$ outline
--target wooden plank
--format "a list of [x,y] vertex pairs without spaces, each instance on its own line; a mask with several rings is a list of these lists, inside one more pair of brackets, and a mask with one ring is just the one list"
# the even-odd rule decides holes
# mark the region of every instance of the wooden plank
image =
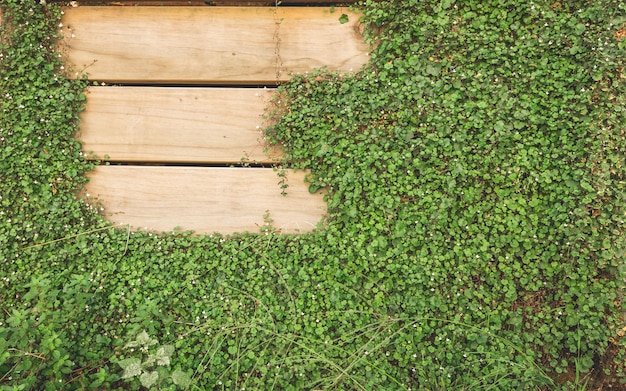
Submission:
[[311,195],[304,181],[305,172],[288,171],[286,175],[288,182],[287,195],[281,195],[278,174],[271,169],[253,168],[158,167],[122,166],[98,166],[91,174],[86,189],[90,199],[101,202],[107,219],[115,223],[125,224],[150,230],[167,231],[176,228],[204,233],[220,232],[226,234],[245,231],[256,232],[264,225],[264,216],[268,211],[274,226],[284,233],[310,232],[321,220],[327,209],[322,194]]
[[83,150],[99,159],[114,161],[131,162],[216,163],[221,164],[238,163],[243,158],[251,162],[265,163],[274,162],[282,155],[280,149],[274,147],[266,153],[259,127],[262,123],[262,116],[274,90],[258,88],[189,88],[167,87],[92,87],[88,89],[86,110],[81,114],[80,130],[77,137],[83,144]]
[[[69,62],[75,71],[88,73],[90,79],[114,83],[140,83],[209,84],[241,83],[246,84],[270,84],[288,80],[292,73],[308,72],[323,66],[342,71],[357,70],[367,62],[368,47],[363,41],[359,15],[339,6],[332,13],[328,8],[290,7],[78,7],[66,9],[63,19],[64,44]],[[343,13],[349,16],[349,22],[342,24],[338,20]]]

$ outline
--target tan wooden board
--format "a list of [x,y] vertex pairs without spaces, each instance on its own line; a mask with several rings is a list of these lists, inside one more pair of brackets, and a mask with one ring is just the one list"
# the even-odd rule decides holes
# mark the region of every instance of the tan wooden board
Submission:
[[273,221],[273,226],[285,233],[307,232],[316,227],[326,212],[326,205],[321,194],[311,195],[304,180],[305,172],[287,170],[287,195],[281,195],[278,174],[271,169],[255,168],[162,167],[122,166],[98,166],[91,174],[85,191],[93,201],[99,200],[105,209],[104,214],[111,222],[158,231],[169,231],[175,228],[205,233],[220,232],[226,234],[245,231],[258,232],[264,224],[264,216],[267,212]]
[[282,152],[277,148],[268,149],[263,141],[262,126],[264,109],[269,102],[274,89],[252,88],[190,88],[168,87],[89,87],[87,94],[87,106],[81,117],[80,130],[77,137],[83,144],[83,150],[91,157],[106,160],[123,162],[210,163],[224,164],[241,162],[244,157],[246,161],[262,163],[275,162]]
[[[268,84],[289,80],[292,73],[304,73],[324,66],[341,71],[357,70],[368,61],[368,46],[364,43],[358,15],[341,6],[334,9],[315,7],[80,7],[66,9],[62,20],[64,37],[61,44],[66,52],[68,63],[75,72],[86,72],[92,80],[122,83],[134,83],[223,84],[227,83]],[[341,24],[339,19],[343,13],[349,16],[349,23]]]

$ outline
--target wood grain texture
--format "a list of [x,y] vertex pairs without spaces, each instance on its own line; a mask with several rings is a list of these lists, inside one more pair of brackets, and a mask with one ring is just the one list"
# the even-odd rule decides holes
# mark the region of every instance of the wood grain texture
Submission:
[[251,168],[158,167],[117,166],[98,166],[91,174],[85,190],[91,200],[101,202],[107,219],[113,222],[158,231],[168,231],[175,228],[205,233],[220,232],[226,234],[245,231],[258,232],[264,224],[264,214],[268,213],[273,222],[273,226],[285,233],[307,232],[312,230],[322,219],[326,212],[326,205],[321,194],[311,195],[304,181],[305,171],[288,171],[286,175],[289,185],[286,196],[281,195],[278,174],[271,169]]
[[83,144],[83,149],[89,156],[104,160],[129,162],[192,163],[215,163],[220,164],[239,163],[244,156],[247,161],[262,163],[275,162],[281,155],[280,149],[274,148],[267,151],[262,139],[262,133],[257,127],[262,125],[264,109],[269,102],[274,89],[240,88],[188,88],[166,87],[90,87],[87,93],[87,106],[81,117],[80,131],[77,136]]
[[[329,8],[290,7],[77,7],[66,9],[62,22],[64,36],[62,43],[67,53],[67,61],[75,71],[88,73],[90,79],[114,83],[134,83],[223,84],[227,83],[270,84],[288,80],[291,74],[307,72],[324,66],[341,71],[357,70],[367,62],[368,47],[362,39],[359,15],[339,6],[331,13]],[[338,23],[342,14],[349,15],[349,23]]]

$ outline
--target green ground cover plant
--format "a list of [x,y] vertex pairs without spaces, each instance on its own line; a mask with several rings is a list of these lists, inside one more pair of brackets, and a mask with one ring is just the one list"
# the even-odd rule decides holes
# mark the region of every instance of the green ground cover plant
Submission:
[[98,215],[98,207],[77,196],[93,163],[87,161],[74,137],[85,101],[83,77],[66,81],[62,54],[54,51],[61,11],[56,5],[24,0],[0,0],[3,13],[0,43],[0,390],[139,389],[144,385],[162,389],[269,390],[466,390],[553,389],[574,390],[621,387],[625,379],[622,304],[625,238],[626,93],[625,88],[626,10],[621,1],[365,1],[362,5],[368,41],[373,45],[370,65],[350,76],[323,71],[295,77],[282,87],[268,112],[266,138],[287,150],[283,166],[311,168],[311,189],[327,188],[329,215],[323,227],[311,234],[243,233],[230,236],[134,232],[125,227],[112,227]]

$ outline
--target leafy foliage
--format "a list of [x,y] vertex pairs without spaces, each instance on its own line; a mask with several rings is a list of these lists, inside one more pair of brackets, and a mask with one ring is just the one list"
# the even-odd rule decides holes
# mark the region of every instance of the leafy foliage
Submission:
[[[191,380],[187,374],[179,369],[170,375],[164,367],[170,365],[170,359],[174,352],[175,348],[171,345],[158,346],[154,354],[149,353],[151,347],[158,344],[157,340],[151,338],[146,331],[142,331],[136,338],[125,345],[125,349],[130,349],[130,354],[134,356],[126,359],[119,360],[118,364],[124,371],[121,379],[131,379],[138,376],[142,387],[151,388],[160,382],[170,377],[174,384],[186,388],[191,384]],[[135,347],[140,357],[136,357]]]
[[75,136],[86,80],[65,78],[61,53],[55,51],[60,9],[26,0],[0,0],[4,17],[0,35],[0,173],[0,388],[5,389],[139,389],[141,385],[209,389],[538,389],[621,383],[624,377],[622,298],[624,271],[624,160],[626,155],[624,70],[626,9],[619,1],[572,2],[470,1],[366,1],[363,8],[368,37],[373,46],[370,65],[349,76],[324,71],[296,76],[281,88],[269,114],[266,137],[287,149],[285,165],[311,168],[311,189],[326,187],[330,215],[324,229],[307,235],[250,234],[197,236],[190,233],[131,232],[127,227],[111,227],[98,216],[96,207],[78,195],[92,164],[85,160]]

